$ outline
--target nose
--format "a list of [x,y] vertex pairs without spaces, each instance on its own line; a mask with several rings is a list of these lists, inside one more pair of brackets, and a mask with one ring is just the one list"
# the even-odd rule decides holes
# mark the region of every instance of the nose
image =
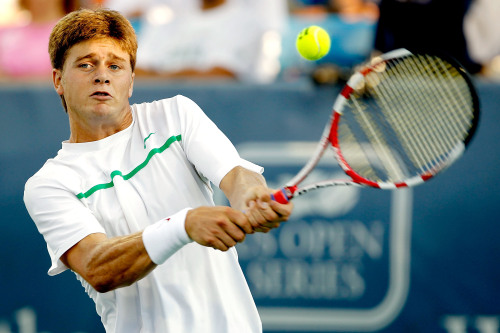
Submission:
[[104,82],[102,83],[108,84],[111,82],[109,81],[111,80],[100,77],[96,77],[94,81],[95,83],[99,83]]
[[104,83],[105,84],[109,84],[110,82],[110,80],[107,73],[105,68],[98,68],[95,73],[94,82],[96,84]]

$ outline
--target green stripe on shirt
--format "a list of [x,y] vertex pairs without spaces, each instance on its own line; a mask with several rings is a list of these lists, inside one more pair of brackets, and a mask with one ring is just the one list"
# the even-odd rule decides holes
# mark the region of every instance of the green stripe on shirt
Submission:
[[157,148],[153,148],[148,154],[144,162],[143,162],[133,169],[132,171],[125,175],[123,175],[121,171],[117,170],[110,173],[111,182],[100,184],[95,185],[85,192],[77,194],[77,198],[80,199],[87,198],[97,191],[100,190],[110,188],[114,186],[113,179],[116,176],[121,176],[124,180],[128,180],[134,176],[147,165],[153,156],[158,153],[161,153],[171,146],[172,143],[179,141],[181,141],[181,135],[177,135],[169,138],[161,147]]

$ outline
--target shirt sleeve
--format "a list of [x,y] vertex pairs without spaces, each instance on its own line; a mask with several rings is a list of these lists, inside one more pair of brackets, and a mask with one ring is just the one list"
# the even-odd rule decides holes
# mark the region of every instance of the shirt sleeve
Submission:
[[206,115],[196,103],[186,97],[178,96],[179,102],[179,114],[181,127],[183,135],[182,141],[183,147],[189,160],[194,164],[198,172],[207,178],[214,184],[218,186],[225,175],[235,167],[240,166],[260,174],[263,174],[263,168],[240,157],[235,147],[226,136]]
[[94,233],[105,233],[105,231],[92,213],[61,181],[62,174],[58,178],[54,177],[48,178],[35,176],[30,178],[26,184],[24,194],[24,201],[29,214],[35,223],[39,232],[42,234],[47,244],[47,248],[51,259],[51,266],[48,272],[49,275],[56,275],[68,269],[60,260],[62,255],[81,240],[87,236]]

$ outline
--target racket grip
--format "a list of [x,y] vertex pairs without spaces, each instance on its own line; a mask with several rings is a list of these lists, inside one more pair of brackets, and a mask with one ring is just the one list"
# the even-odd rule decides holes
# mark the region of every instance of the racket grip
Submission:
[[284,187],[277,191],[271,195],[271,199],[277,202],[284,204],[286,204],[292,199],[297,188],[296,186],[292,186],[290,187]]

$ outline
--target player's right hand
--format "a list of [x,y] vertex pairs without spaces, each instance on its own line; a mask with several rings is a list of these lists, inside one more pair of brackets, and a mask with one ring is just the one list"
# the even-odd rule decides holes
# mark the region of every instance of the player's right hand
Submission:
[[246,234],[254,233],[252,226],[244,213],[226,206],[218,206],[214,207],[198,207],[187,212],[185,223],[185,228],[187,233],[192,240],[204,246],[211,247],[222,251],[226,251],[240,242],[244,241]]

